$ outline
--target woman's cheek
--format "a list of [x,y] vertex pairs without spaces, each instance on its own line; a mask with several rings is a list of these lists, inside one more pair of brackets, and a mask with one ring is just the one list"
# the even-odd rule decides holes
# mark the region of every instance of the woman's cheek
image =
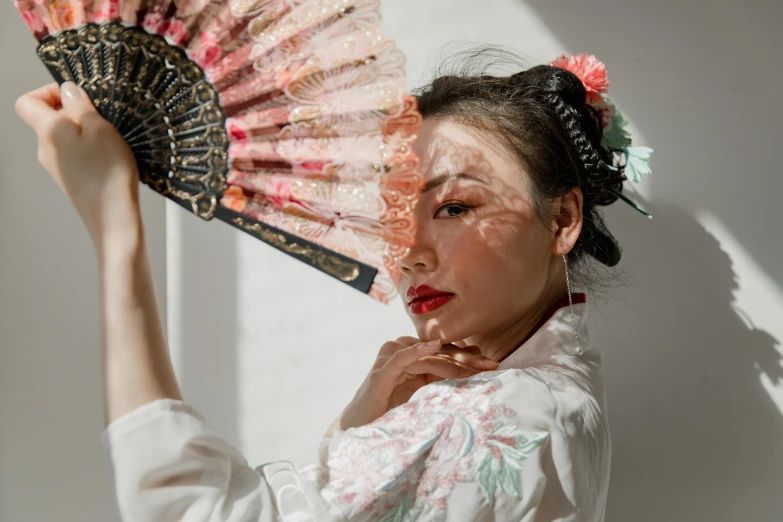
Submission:
[[476,253],[476,249],[486,249],[486,240],[480,236],[476,227],[462,223],[457,227],[452,226],[437,235],[439,244],[438,252],[442,262],[447,263],[452,263],[457,262],[461,259],[472,257]]
[[496,251],[500,255],[506,257],[510,249],[514,249],[519,242],[520,238],[525,236],[527,232],[527,228],[524,221],[520,216],[513,214],[500,212],[495,215],[477,221],[472,228],[474,235],[484,244],[485,248]]

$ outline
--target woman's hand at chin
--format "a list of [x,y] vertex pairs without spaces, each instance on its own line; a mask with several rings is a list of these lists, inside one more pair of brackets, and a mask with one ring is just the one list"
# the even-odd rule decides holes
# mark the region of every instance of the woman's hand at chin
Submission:
[[499,363],[482,355],[477,347],[460,348],[451,344],[443,345],[440,340],[425,342],[413,337],[405,336],[383,345],[370,372],[362,384],[351,402],[323,436],[328,439],[336,428],[343,430],[368,424],[385,414],[389,410],[406,402],[419,388],[436,381],[471,377],[483,371],[492,371],[497,369]]
[[54,83],[23,95],[16,101],[16,111],[35,132],[38,139],[38,160],[64,192],[84,222],[97,248],[110,238],[114,241],[120,240],[124,231],[133,232],[128,220],[138,217],[138,192],[139,178],[136,162],[130,148],[114,126],[102,117],[85,91],[68,81],[62,88]]

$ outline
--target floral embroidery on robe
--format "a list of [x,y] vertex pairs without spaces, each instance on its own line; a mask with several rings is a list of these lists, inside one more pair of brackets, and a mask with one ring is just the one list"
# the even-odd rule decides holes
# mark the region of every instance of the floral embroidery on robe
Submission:
[[445,520],[447,500],[457,482],[478,481],[489,502],[502,491],[519,499],[522,491],[521,470],[524,461],[548,436],[547,432],[522,431],[512,419],[517,413],[493,400],[503,381],[491,376],[477,376],[468,380],[442,381],[428,386],[416,399],[390,411],[372,424],[347,431],[330,453],[327,472],[319,480],[327,482],[322,492],[324,498],[350,520],[379,520],[398,521],[413,520],[425,515],[427,520]]

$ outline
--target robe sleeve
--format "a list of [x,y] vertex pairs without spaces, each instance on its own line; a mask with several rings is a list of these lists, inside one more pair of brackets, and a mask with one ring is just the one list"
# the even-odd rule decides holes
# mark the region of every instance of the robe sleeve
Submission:
[[[559,481],[551,454],[551,437],[563,438],[547,411],[553,404],[531,403],[526,415],[497,399],[501,380],[480,375],[470,379],[437,382],[420,389],[411,400],[368,425],[337,432],[334,437],[322,441],[317,464],[300,469],[285,461],[252,468],[240,453],[211,430],[197,411],[181,401],[161,400],[140,407],[113,422],[104,433],[104,445],[110,459],[117,502],[123,521],[165,522],[182,521],[226,522],[410,520],[422,519],[471,520],[491,515],[510,520],[534,520],[553,485],[559,491]],[[545,387],[527,390],[527,403],[535,393],[548,393]]]
[[320,504],[312,504],[305,491],[309,490],[302,481],[293,465],[287,462],[280,462],[252,468],[241,453],[212,430],[200,413],[183,401],[164,399],[149,403],[115,420],[103,432],[102,443],[108,455],[118,509],[123,522],[305,522],[335,519],[322,512]]

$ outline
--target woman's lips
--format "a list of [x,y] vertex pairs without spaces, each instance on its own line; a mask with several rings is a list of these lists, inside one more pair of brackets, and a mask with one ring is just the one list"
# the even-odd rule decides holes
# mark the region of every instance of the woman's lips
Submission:
[[414,299],[409,304],[412,313],[419,315],[420,314],[425,314],[433,311],[444,305],[456,296],[453,294],[445,294],[438,296]]
[[438,290],[426,285],[421,285],[415,288],[409,288],[406,295],[411,311],[415,314],[423,314],[433,311],[442,306],[455,297],[455,294]]

